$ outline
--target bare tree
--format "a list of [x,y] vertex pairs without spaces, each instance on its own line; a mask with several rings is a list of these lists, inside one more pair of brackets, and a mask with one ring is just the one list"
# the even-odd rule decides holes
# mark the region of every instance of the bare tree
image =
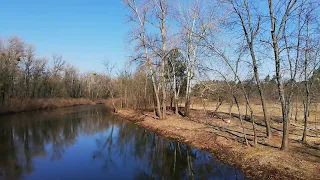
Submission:
[[3,83],[3,92],[2,90],[3,95],[2,96],[5,103],[6,99],[11,98],[17,95],[16,85],[17,83],[17,78],[16,78],[19,72],[19,66],[21,59],[24,55],[25,45],[23,41],[20,38],[16,37],[10,37],[7,42],[6,47],[5,45],[2,49],[1,59],[2,61],[1,65],[2,69],[1,74],[2,74],[1,78]]
[[[229,81],[226,75],[225,75],[219,70],[217,70],[209,68],[209,71],[214,71],[218,73],[224,80],[224,81],[227,85],[229,92],[229,93],[232,97],[232,104],[235,103],[237,108],[239,118],[242,130],[244,141],[246,145],[249,145],[246,134],[245,128],[243,124],[243,116],[240,111],[239,99],[237,96],[237,92],[239,89],[239,87],[236,82],[238,81],[239,75],[239,66],[241,58],[243,54],[243,50],[240,50],[239,56],[238,57],[234,65],[236,66],[232,67],[231,68],[231,69],[234,74],[233,80]],[[255,127],[254,128],[254,145],[258,144],[257,143],[257,139],[256,136]],[[243,85],[241,81],[240,82],[241,84],[240,91],[244,92],[246,95],[246,91],[244,91]],[[221,104],[221,102],[216,108],[214,112],[214,115],[217,111],[217,110]],[[213,91],[216,89],[214,89],[209,88]],[[246,108],[248,105],[248,103],[246,103]],[[232,65],[228,63],[230,66]],[[231,113],[230,111],[230,115],[231,117]]]
[[167,0],[153,0],[154,12],[154,16],[156,17],[158,24],[152,23],[153,24],[159,29],[161,36],[161,50],[159,54],[161,59],[160,64],[160,77],[162,92],[162,114],[161,118],[166,119],[166,97],[167,99],[166,92],[165,71],[165,67],[167,52],[167,33],[168,27],[167,23],[168,9],[168,4]]
[[226,17],[226,13],[218,14],[217,12],[222,9],[219,3],[208,3],[205,1],[195,1],[184,9],[182,8],[182,4],[179,5],[178,13],[179,11],[178,21],[181,27],[181,34],[183,43],[182,48],[185,52],[186,60],[186,71],[187,75],[186,86],[185,109],[185,116],[189,116],[190,110],[191,99],[192,81],[195,73],[196,65],[199,59],[199,52],[201,52],[202,45],[201,44],[207,36],[211,33],[218,30],[218,24]]
[[32,97],[37,98],[41,97],[42,94],[44,94],[44,92],[41,92],[44,87],[41,87],[41,85],[44,85],[45,77],[46,70],[47,60],[46,58],[43,58],[35,60],[34,64],[33,73],[32,71],[33,77],[33,86]]
[[256,18],[254,16],[252,12],[255,8],[249,6],[252,5],[248,3],[247,0],[231,0],[230,2],[234,10],[234,11],[238,17],[239,18],[246,42],[250,52],[252,62],[252,66],[255,80],[260,94],[260,99],[263,111],[265,124],[266,124],[266,133],[268,137],[271,137],[272,135],[269,119],[268,113],[268,109],[266,106],[264,91],[261,84],[259,72],[258,67],[257,59],[255,51],[255,41],[258,34],[260,30],[261,20],[261,15],[258,14]]
[[31,45],[29,45],[26,50],[26,54],[25,55],[23,59],[22,57],[22,61],[24,66],[24,76],[25,92],[26,96],[30,96],[30,84],[32,72],[34,67],[35,55],[35,50],[33,46]]
[[114,99],[115,93],[115,84],[113,79],[112,76],[115,66],[115,64],[111,64],[108,61],[104,62],[104,67],[105,65],[107,77],[109,77],[109,83],[108,81],[106,87],[108,91],[110,94],[111,99],[113,108],[113,110],[116,114],[118,111],[115,105]]
[[62,55],[54,54],[52,56],[53,64],[53,68],[52,70],[53,76],[58,76],[61,71],[63,71],[64,67],[66,62],[63,59]]
[[[224,52],[220,49],[214,44],[210,43],[206,38],[206,47],[210,49],[212,51],[219,57],[220,57],[227,66],[231,71],[234,76],[234,82],[238,82],[236,83],[241,87],[239,87],[242,92],[247,106],[250,113],[250,118],[252,125],[254,135],[253,143],[254,141],[254,146],[256,146],[258,142],[258,141],[255,122],[254,117],[254,112],[249,99],[248,93],[245,88],[243,83],[238,72],[239,67],[239,63],[243,54],[243,49],[245,49],[241,46],[239,55],[236,61],[235,66],[236,67],[232,66],[231,59],[227,56],[225,52]],[[242,125],[242,118],[240,113],[238,101],[235,95],[235,92],[232,92],[232,95],[237,106],[240,120]],[[244,138],[247,144],[247,142],[246,137],[244,129],[243,130]],[[233,87],[229,86],[230,89],[234,89]],[[220,75],[222,73],[218,71]]]
[[150,56],[147,39],[146,24],[148,20],[147,21],[147,16],[150,10],[149,4],[144,1],[139,1],[140,5],[139,3],[138,5],[136,0],[123,0],[123,1],[129,9],[131,13],[132,13],[130,17],[129,16],[131,22],[135,23],[138,27],[138,28],[133,30],[132,35],[133,37],[130,39],[138,41],[138,45],[135,49],[143,51],[137,55],[138,56],[133,58],[134,60],[138,59],[142,60],[144,65],[149,69],[149,71],[151,78],[155,97],[156,109],[156,114],[160,117],[158,118],[163,119],[161,108],[160,98],[159,93],[159,86],[156,79],[156,73],[154,69],[152,61]]
[[[268,0],[269,14],[271,29],[270,33],[271,35],[271,46],[273,50],[274,55],[275,69],[276,74],[277,86],[281,104],[283,124],[283,135],[281,149],[284,150],[289,150],[289,132],[290,118],[289,118],[291,102],[291,96],[285,96],[285,91],[283,81],[283,76],[281,73],[281,61],[279,43],[282,34],[283,34],[288,17],[292,12],[295,8],[298,0],[290,0],[286,2],[284,9],[280,9],[276,11],[284,14],[275,14],[273,0]],[[291,76],[290,82],[292,87],[294,83],[296,74],[297,66],[294,67],[291,72],[295,72]],[[298,45],[297,49],[299,49],[300,38],[298,36]],[[277,23],[276,19],[280,19],[280,23]]]
[[319,66],[320,62],[319,55],[320,47],[318,38],[320,34],[317,29],[318,25],[319,24],[316,22],[317,14],[313,13],[319,11],[319,3],[309,3],[305,8],[301,8],[304,17],[303,18],[305,35],[304,34],[305,44],[304,48],[302,52],[304,54],[303,61],[303,65],[304,87],[304,92],[303,94],[304,98],[303,102],[304,106],[304,129],[303,133],[302,140],[305,144],[307,141],[307,127],[309,118],[311,101],[312,95],[312,90],[316,81],[316,77],[314,77],[314,73]]

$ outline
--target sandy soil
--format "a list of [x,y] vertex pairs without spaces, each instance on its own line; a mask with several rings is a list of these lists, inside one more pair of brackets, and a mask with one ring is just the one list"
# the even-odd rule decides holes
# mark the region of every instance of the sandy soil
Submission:
[[[238,167],[249,177],[253,179],[320,179],[320,139],[318,130],[309,130],[308,139],[308,144],[301,143],[302,130],[300,125],[292,124],[290,134],[290,150],[286,152],[280,151],[282,131],[281,131],[282,123],[272,122],[273,134],[273,138],[266,138],[265,129],[262,122],[257,117],[257,128],[259,140],[257,148],[252,146],[252,127],[251,122],[244,121],[242,127],[239,119],[222,112],[212,115],[212,111],[206,110],[193,109],[190,118],[186,118],[176,115],[169,111],[167,120],[157,120],[153,112],[126,110],[119,110],[117,115],[127,120],[133,121],[138,125],[142,126],[155,132],[162,136],[173,139],[210,152],[219,160]],[[244,126],[250,146],[245,146],[242,130]]]

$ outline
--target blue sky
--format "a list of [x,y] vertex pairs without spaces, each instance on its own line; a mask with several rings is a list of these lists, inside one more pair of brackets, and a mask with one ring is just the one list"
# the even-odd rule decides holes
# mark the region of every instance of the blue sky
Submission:
[[56,0],[52,1],[38,0],[0,0],[0,38],[3,39],[13,35],[21,37],[25,42],[33,44],[36,48],[37,55],[43,57],[49,57],[54,53],[62,54],[65,60],[76,67],[81,71],[94,71],[101,72],[104,70],[102,62],[108,60],[116,64],[119,69],[124,67],[129,53],[125,52],[126,45],[125,37],[130,27],[126,22],[126,12],[121,0]]

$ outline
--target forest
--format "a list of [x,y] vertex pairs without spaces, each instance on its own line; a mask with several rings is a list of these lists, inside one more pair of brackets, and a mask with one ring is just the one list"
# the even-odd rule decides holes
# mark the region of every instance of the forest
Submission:
[[0,113],[17,112],[27,109],[27,110],[49,108],[53,106],[60,107],[77,104],[88,104],[93,102],[88,99],[104,99],[110,96],[108,90],[112,79],[105,74],[92,72],[82,73],[74,66],[69,64],[64,60],[62,55],[54,54],[50,58],[44,57],[38,57],[36,53],[36,48],[32,45],[25,42],[19,37],[15,36],[0,40],[0,99],[1,105]]

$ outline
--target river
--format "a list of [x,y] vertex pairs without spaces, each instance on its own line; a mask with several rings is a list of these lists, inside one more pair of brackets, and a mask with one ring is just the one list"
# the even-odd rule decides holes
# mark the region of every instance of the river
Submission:
[[181,143],[169,140],[158,136],[154,133],[137,126],[131,122],[123,120],[113,116],[104,105],[87,105],[49,110],[45,110],[0,116],[0,179],[37,179],[41,180],[60,179],[156,179],[246,179],[240,170],[215,160],[209,153],[201,151]]

